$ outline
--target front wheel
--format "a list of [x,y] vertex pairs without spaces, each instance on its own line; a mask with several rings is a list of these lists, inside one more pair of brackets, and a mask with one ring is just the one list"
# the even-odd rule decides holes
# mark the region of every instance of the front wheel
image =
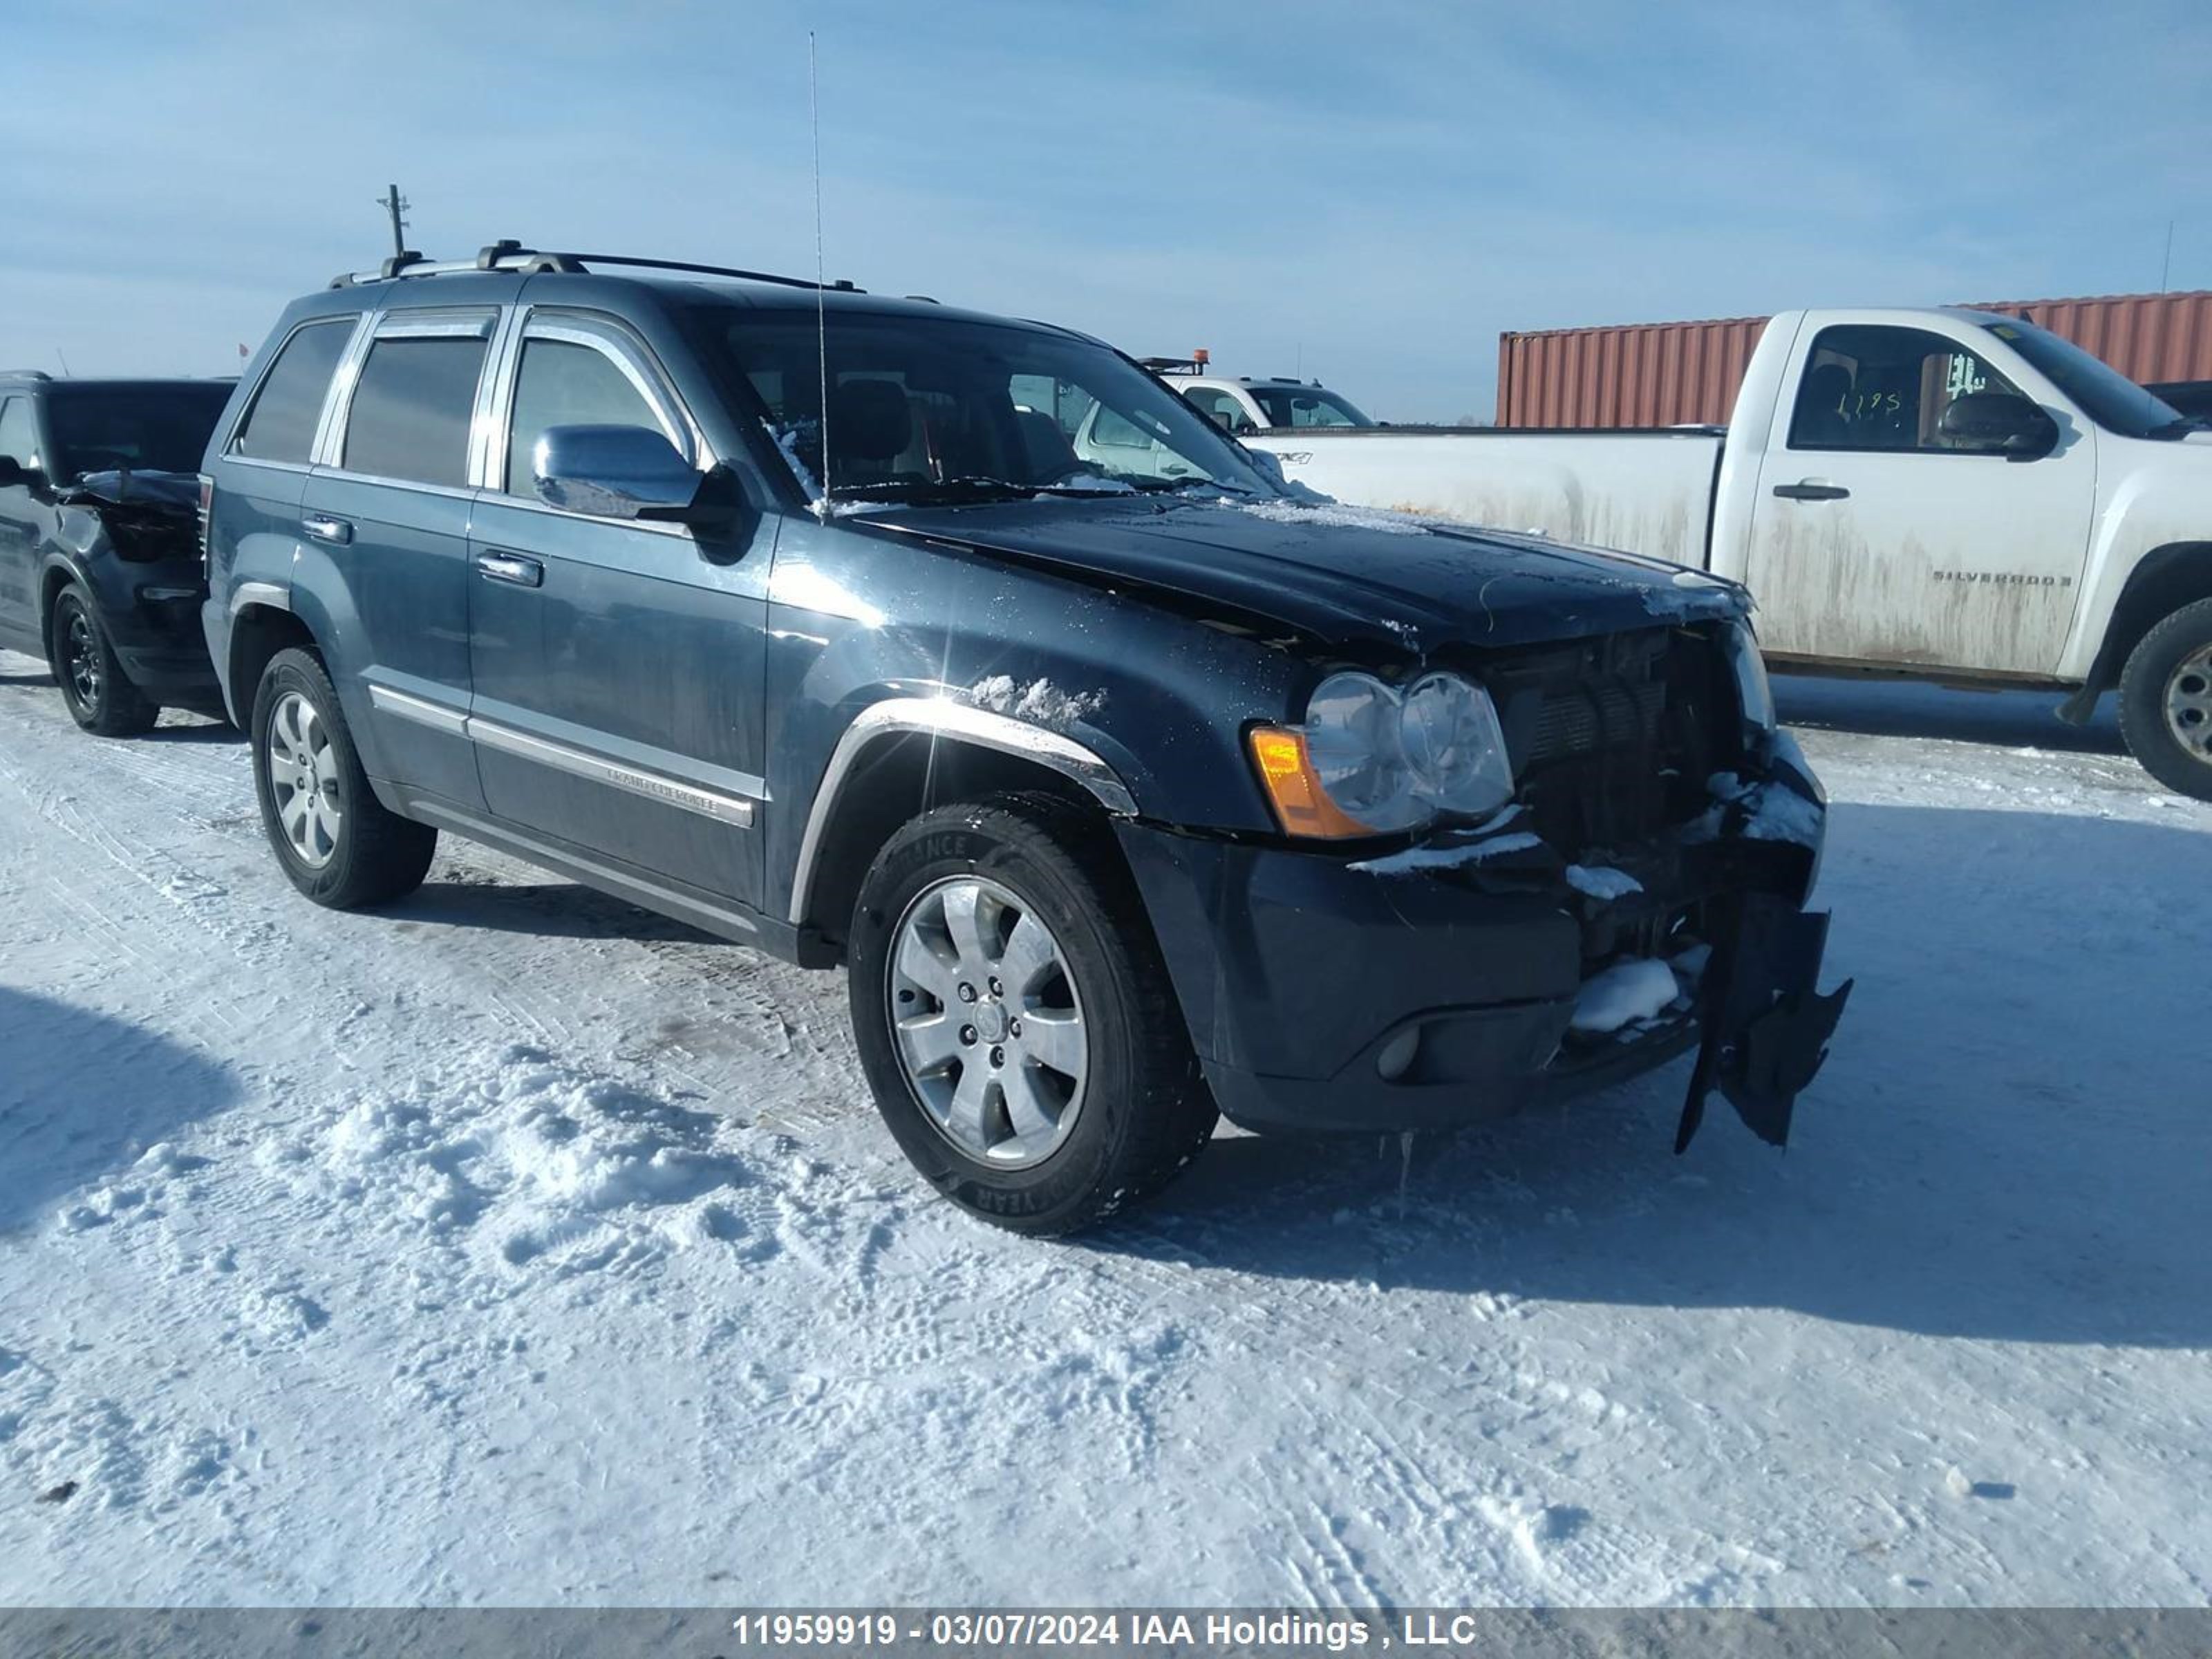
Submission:
[[1140,902],[1105,833],[1081,813],[1045,796],[1011,796],[938,809],[899,830],[879,853],[861,888],[852,932],[850,1000],[860,1055],[883,1117],[909,1159],[938,1189],[971,1213],[1018,1232],[1058,1235],[1092,1224],[1164,1184],[1210,1138],[1216,1117]]
[[252,716],[251,738],[256,792],[266,836],[288,878],[307,897],[329,908],[348,909],[390,902],[416,890],[427,872],[435,848],[435,830],[392,812],[377,799],[355,750],[336,692],[319,660],[308,651],[292,647],[272,657],[258,684]]
[[82,586],[73,582],[58,594],[49,623],[50,660],[69,713],[80,728],[102,736],[133,736],[149,731],[158,720],[159,706],[146,697],[126,676],[100,621],[92,599]]
[[2180,608],[2152,629],[2130,654],[2122,677],[2119,702],[2122,732],[2130,750],[2148,771],[2171,789],[2198,799],[2212,800],[2212,599]]

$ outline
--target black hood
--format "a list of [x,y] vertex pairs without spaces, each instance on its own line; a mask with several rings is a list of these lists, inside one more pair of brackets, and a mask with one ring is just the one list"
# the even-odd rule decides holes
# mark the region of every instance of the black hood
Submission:
[[1743,616],[1750,606],[1740,587],[1658,560],[1555,543],[1545,538],[1437,525],[1369,509],[1309,506],[1279,499],[1246,504],[1146,495],[1090,501],[1054,498],[953,508],[895,507],[846,519],[845,525],[927,538],[1121,585],[1139,585],[1278,626],[1329,645],[1372,644],[1422,653],[1441,646],[1506,647],[1618,632],[1666,623]]

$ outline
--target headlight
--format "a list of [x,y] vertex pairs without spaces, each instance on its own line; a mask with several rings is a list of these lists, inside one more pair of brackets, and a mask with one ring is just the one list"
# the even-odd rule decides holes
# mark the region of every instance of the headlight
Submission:
[[1454,674],[1425,674],[1403,690],[1364,672],[1343,672],[1328,677],[1312,694],[1303,728],[1261,727],[1252,734],[1253,751],[1279,819],[1291,834],[1338,837],[1401,832],[1423,826],[1442,813],[1485,816],[1508,802],[1515,787],[1494,707],[1485,690]]
[[1730,629],[1728,649],[1744,720],[1748,727],[1763,732],[1775,730],[1777,718],[1770,682],[1754,633],[1747,623],[1738,622]]

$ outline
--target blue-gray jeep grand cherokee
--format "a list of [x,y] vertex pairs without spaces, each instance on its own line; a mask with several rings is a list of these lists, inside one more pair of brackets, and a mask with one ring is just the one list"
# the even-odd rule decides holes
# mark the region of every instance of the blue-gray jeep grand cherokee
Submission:
[[1079,333],[746,272],[497,245],[458,264],[404,256],[291,305],[243,379],[210,445],[206,633],[231,711],[249,734],[261,811],[279,865],[307,897],[339,908],[392,901],[418,885],[445,829],[802,965],[848,964],[858,1048],[884,1119],[923,1175],[974,1213],[1035,1233],[1077,1228],[1160,1186],[1206,1143],[1218,1111],[1255,1130],[1368,1131],[1453,1127],[1626,1077],[1696,1048],[1682,1141],[1717,1088],[1761,1138],[1779,1144],[1842,1005],[1815,989],[1826,917],[1802,910],[1820,860],[1824,797],[1773,716],[1740,589],[1650,561],[1322,506],[1301,496],[1129,359]]

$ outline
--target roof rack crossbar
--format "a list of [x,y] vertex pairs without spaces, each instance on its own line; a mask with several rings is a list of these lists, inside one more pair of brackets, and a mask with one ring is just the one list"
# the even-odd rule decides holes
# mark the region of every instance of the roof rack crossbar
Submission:
[[483,247],[472,260],[432,262],[411,249],[387,258],[374,270],[339,274],[329,285],[335,289],[375,282],[465,272],[500,270],[526,274],[588,274],[592,267],[604,265],[719,276],[739,280],[811,290],[819,288],[839,292],[862,293],[848,278],[826,283],[745,269],[617,254],[547,252],[526,248],[512,239],[501,239]]

